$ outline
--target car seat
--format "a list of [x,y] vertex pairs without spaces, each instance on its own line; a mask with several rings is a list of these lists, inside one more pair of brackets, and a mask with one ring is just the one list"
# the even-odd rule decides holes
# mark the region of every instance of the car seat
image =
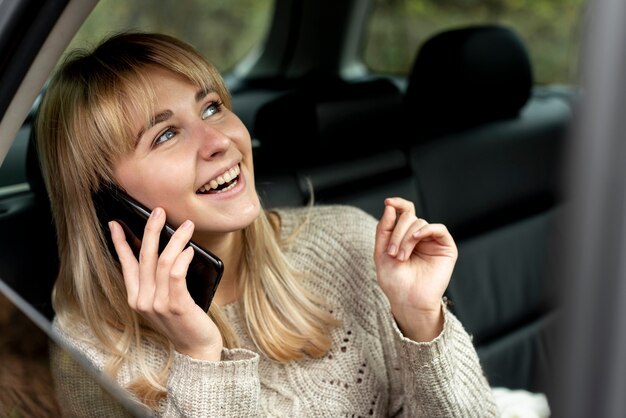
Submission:
[[23,128],[31,130],[26,159],[26,176],[30,190],[0,201],[0,228],[2,232],[2,240],[0,240],[0,278],[47,318],[51,319],[53,315],[51,300],[52,288],[56,279],[59,264],[55,230],[51,214],[50,205],[43,181],[34,144],[34,134],[29,126],[34,118],[29,117]]
[[534,95],[530,60],[521,38],[509,27],[488,25],[465,27],[443,32],[426,41],[418,52],[408,83],[405,100],[405,116],[414,132],[409,160],[416,178],[425,217],[431,222],[443,222],[455,237],[459,250],[459,257],[448,291],[453,310],[471,334],[492,385],[540,391],[546,389],[545,375],[553,333],[551,328],[556,310],[556,280],[550,264],[555,250],[552,246],[554,234],[558,231],[562,159],[571,113],[571,104],[561,96]]
[[[388,80],[380,78],[349,82],[332,77],[315,75],[309,77],[302,85],[265,103],[257,112],[253,130],[254,137],[260,141],[260,150],[254,158],[260,192],[270,206],[287,203],[300,204],[307,203],[311,190],[316,203],[339,203],[355,205],[377,217],[382,214],[384,198],[393,195],[402,196],[419,204],[414,181],[410,169],[406,152],[401,148],[402,140],[400,126],[403,95],[395,84]],[[298,185],[301,198],[299,202],[286,202],[282,198],[290,184]],[[282,177],[276,181],[277,170]]]

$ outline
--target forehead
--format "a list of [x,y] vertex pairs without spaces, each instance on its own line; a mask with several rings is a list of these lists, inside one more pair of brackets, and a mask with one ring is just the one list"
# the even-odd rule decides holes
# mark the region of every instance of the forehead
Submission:
[[158,106],[162,104],[166,104],[169,100],[181,96],[187,96],[191,94],[196,101],[198,101],[205,97],[209,92],[216,92],[215,88],[209,81],[202,84],[192,80],[185,76],[162,68],[152,68],[146,73],[146,77],[147,84],[151,93],[148,96],[152,98],[154,105]]
[[145,78],[149,85],[151,90],[155,93],[179,88],[190,89],[195,91],[200,90],[204,90],[205,86],[198,83],[185,76],[166,69],[152,66],[146,69]]
[[216,92],[210,84],[200,85],[185,76],[166,69],[158,68],[151,68],[142,76],[144,88],[134,89],[131,83],[129,88],[135,91],[127,97],[126,107],[130,121],[131,136],[135,139],[132,147],[136,147],[144,133],[155,125],[170,118],[179,111],[181,105],[186,106],[190,103],[197,103],[204,99],[210,92]]

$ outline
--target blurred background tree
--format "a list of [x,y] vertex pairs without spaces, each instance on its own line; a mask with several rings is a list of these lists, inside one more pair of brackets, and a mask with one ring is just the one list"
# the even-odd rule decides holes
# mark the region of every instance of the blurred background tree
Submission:
[[[523,38],[530,52],[536,83],[576,83],[579,38],[584,10],[584,0],[372,0],[373,7],[363,50],[363,60],[373,72],[403,75],[408,73],[418,48],[427,38],[444,29],[471,24],[496,23],[510,26]],[[223,72],[227,72],[264,40],[272,14],[273,0],[136,0],[130,1],[100,0],[99,4],[84,25],[71,46],[89,46],[109,33],[129,29],[153,30],[178,36],[193,44]]]
[[191,43],[221,71],[227,71],[243,57],[262,41],[270,22],[273,0],[134,0],[130,1],[110,0],[100,0],[94,11],[81,28],[70,47],[83,46],[90,47],[106,35],[123,30],[136,30],[160,32],[176,36]]
[[370,22],[368,42],[365,47],[365,60],[373,70],[402,74],[406,74],[409,70],[418,48],[427,38],[444,29],[472,24],[496,23],[510,26],[521,36],[529,50],[534,71],[535,81],[541,84],[550,83],[576,83],[581,27],[585,11],[585,0],[373,0],[375,12]]

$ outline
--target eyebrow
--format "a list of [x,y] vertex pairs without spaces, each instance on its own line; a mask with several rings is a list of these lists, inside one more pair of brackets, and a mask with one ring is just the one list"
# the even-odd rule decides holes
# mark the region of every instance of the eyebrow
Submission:
[[[167,120],[173,116],[173,112],[170,110],[165,110],[158,113],[151,118],[148,124],[140,129],[136,137],[136,144],[138,144],[145,131],[148,130],[157,124],[163,122]],[[216,91],[212,88],[202,88],[196,92],[195,97],[195,102],[200,102],[204,98],[210,93]]]
[[196,102],[199,102],[200,101],[210,93],[215,92],[215,89],[211,88],[202,88],[196,92],[195,98]]

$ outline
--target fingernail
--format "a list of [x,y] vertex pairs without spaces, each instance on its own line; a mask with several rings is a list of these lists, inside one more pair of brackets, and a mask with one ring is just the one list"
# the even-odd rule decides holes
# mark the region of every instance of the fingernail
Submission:
[[399,253],[398,258],[399,260],[404,261],[405,259],[405,251],[403,250],[402,249]]
[[388,248],[388,254],[392,256],[395,256],[397,252],[397,248],[395,244],[391,244]]
[[158,218],[161,214],[162,211],[161,208],[157,207],[152,212],[152,217],[154,218]]
[[109,220],[108,225],[110,232],[112,232],[113,228],[113,223],[114,222],[110,221]]
[[182,229],[188,229],[193,225],[191,221],[190,220],[185,220],[181,226]]

